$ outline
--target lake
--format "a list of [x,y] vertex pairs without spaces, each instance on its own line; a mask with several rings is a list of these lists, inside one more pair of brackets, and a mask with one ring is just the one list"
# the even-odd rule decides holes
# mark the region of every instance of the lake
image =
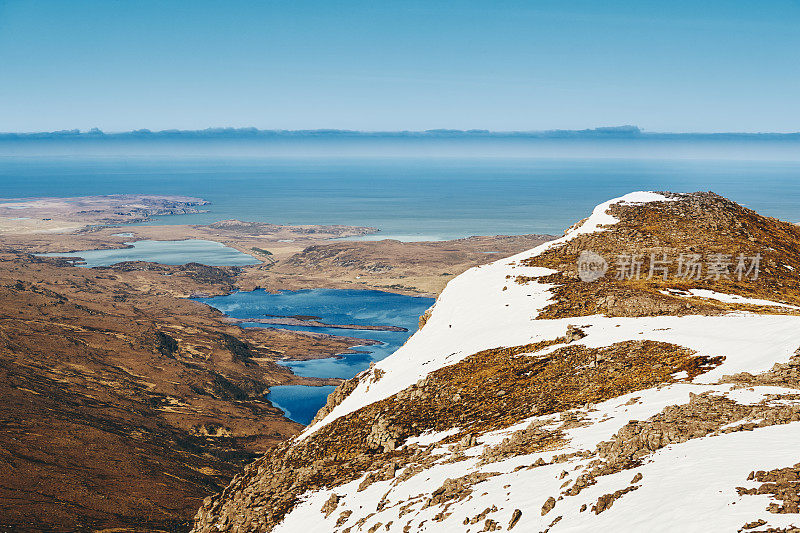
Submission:
[[132,248],[115,249],[91,250],[67,253],[56,253],[36,254],[48,257],[77,256],[83,258],[85,264],[78,265],[86,267],[107,266],[124,261],[146,261],[172,265],[180,265],[193,262],[211,266],[241,266],[261,263],[256,258],[235,249],[213,241],[189,239],[177,241],[159,241],[145,240],[128,243]]
[[[409,331],[386,331],[299,326],[277,326],[286,329],[314,332],[376,340],[382,344],[354,348],[360,353],[343,354],[338,358],[328,358],[304,361],[289,361],[280,363],[292,368],[297,375],[317,377],[331,377],[347,379],[368,368],[370,363],[381,360],[399,348],[417,329],[419,316],[435,302],[433,298],[407,296],[372,290],[311,289],[295,291],[284,291],[274,294],[261,290],[249,292],[236,292],[229,295],[195,299],[238,319],[254,319],[275,316],[313,316],[327,324],[377,326],[398,326]],[[332,387],[278,386],[270,389],[269,399],[291,419],[306,425],[324,404]],[[264,327],[256,322],[243,322],[242,327]]]

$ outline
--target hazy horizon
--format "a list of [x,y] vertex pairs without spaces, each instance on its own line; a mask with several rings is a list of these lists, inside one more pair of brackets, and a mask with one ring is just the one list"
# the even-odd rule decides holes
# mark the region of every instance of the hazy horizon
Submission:
[[212,158],[255,158],[278,159],[305,158],[460,158],[466,160],[481,158],[579,159],[632,159],[669,160],[692,159],[719,160],[800,161],[800,135],[720,135],[657,135],[626,135],[566,134],[560,135],[424,134],[390,134],[334,133],[233,135],[229,134],[210,135],[187,133],[127,135],[106,135],[94,134],[27,136],[0,136],[0,158],[27,157]]

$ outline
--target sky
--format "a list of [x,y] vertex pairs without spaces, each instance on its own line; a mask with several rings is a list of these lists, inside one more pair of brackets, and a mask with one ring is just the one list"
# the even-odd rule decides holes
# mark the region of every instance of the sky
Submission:
[[424,130],[436,128],[510,130],[578,129],[631,123],[649,131],[692,132],[744,131],[800,131],[800,0],[700,0],[406,1],[77,0],[0,0],[0,132],[98,128],[108,131],[243,127],[294,129]]

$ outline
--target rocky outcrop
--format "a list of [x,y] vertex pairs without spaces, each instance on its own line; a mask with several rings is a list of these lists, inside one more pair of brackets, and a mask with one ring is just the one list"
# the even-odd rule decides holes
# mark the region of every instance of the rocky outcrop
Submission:
[[309,425],[312,425],[325,417],[345,398],[354,390],[362,378],[362,373],[352,378],[343,382],[327,397],[326,404],[319,410]]
[[399,440],[403,435],[403,428],[397,425],[391,424],[390,421],[380,416],[372,426],[369,433],[366,438],[367,446],[372,450],[379,450],[385,453],[393,451],[397,446]]
[[795,514],[800,513],[800,463],[789,467],[780,468],[769,471],[760,470],[751,472],[747,479],[762,484],[756,488],[749,488],[737,487],[737,492],[741,495],[748,495],[767,494],[782,503],[773,502],[769,504],[766,510],[772,513],[781,514]]

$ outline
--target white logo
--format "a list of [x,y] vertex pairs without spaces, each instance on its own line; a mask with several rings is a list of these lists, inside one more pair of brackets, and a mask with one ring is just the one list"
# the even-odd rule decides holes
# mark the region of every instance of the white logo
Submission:
[[592,251],[583,250],[578,259],[578,274],[581,280],[585,282],[593,282],[603,277],[606,273],[608,269],[608,263],[602,256]]

